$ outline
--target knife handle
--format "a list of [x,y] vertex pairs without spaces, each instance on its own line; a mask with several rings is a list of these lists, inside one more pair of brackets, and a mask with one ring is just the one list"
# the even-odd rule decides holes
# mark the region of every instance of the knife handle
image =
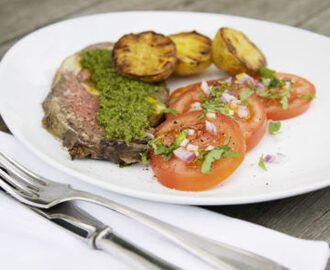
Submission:
[[93,243],[95,248],[103,250],[110,254],[120,258],[123,261],[131,265],[133,265],[134,269],[168,270],[177,270],[182,269],[156,256],[142,248],[141,248],[119,236],[113,233],[110,227],[104,227],[96,236]]

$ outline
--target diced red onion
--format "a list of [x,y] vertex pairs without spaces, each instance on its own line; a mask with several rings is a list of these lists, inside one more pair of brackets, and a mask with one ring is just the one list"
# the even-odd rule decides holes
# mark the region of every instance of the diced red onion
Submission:
[[189,143],[186,148],[188,151],[198,151],[199,149],[198,145],[191,144]]
[[205,80],[202,80],[201,85],[202,86],[200,86],[204,93],[208,96],[210,95],[210,92],[208,84]]
[[210,145],[204,150],[209,151],[214,149],[214,146]]
[[228,91],[228,95],[229,93],[230,95],[235,97],[236,99],[238,96],[238,91],[234,90],[236,91]]
[[199,102],[195,102],[191,104],[189,111],[194,111],[203,109],[201,107],[201,103]]
[[243,106],[239,105],[237,109],[237,113],[240,118],[247,118],[249,115],[249,111],[247,106]]
[[212,119],[216,119],[216,114],[214,113],[207,113],[206,116],[207,118]]
[[193,129],[188,129],[188,135],[190,135],[191,136],[195,134],[195,130]]
[[264,158],[264,162],[268,163],[272,163],[275,159],[275,156],[273,155],[267,154]]
[[239,82],[241,82],[243,84],[249,81],[256,89],[257,87],[257,92],[259,93],[266,90],[266,88],[264,84],[258,81],[252,77],[247,74],[243,74],[245,75],[241,77],[243,78],[240,78]]
[[228,77],[228,78],[224,80],[224,82],[231,83],[232,82],[232,78],[230,77]]
[[243,84],[249,81],[250,82],[255,86],[257,82],[254,78],[245,73],[244,74],[239,80],[239,82],[243,83]]
[[180,144],[180,146],[185,147],[189,142],[189,140],[185,138]]
[[213,134],[218,137],[219,136],[218,131],[215,125],[212,123],[206,120],[205,122],[206,126],[206,130],[212,134]]
[[237,98],[229,93],[229,92],[231,92],[226,90],[222,95],[220,99],[220,102],[227,103],[231,102],[232,101],[237,101]]
[[275,155],[267,154],[264,158],[264,162],[269,163],[276,163],[278,164],[284,162],[284,160],[286,156],[282,153],[276,153]]
[[188,151],[182,147],[181,147],[177,148],[177,149],[173,151],[174,155],[180,159],[188,163],[192,161],[196,156],[195,153]]
[[264,84],[260,82],[256,82],[256,84],[254,85],[257,89],[257,93],[258,93],[262,92],[266,90],[266,88]]

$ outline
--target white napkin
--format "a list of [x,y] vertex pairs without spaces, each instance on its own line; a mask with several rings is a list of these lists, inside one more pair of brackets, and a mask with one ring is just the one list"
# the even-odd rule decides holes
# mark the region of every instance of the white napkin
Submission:
[[[329,245],[324,242],[298,239],[242,220],[232,218],[196,207],[165,204],[140,200],[118,195],[84,183],[50,167],[25,149],[13,136],[0,132],[0,150],[8,154],[27,167],[36,171],[40,174],[54,180],[69,183],[74,187],[96,193],[151,215],[167,222],[208,237],[251,251],[269,258],[293,270],[318,270],[325,269],[329,256]],[[64,269],[135,269],[131,266],[120,260],[101,251],[93,250],[72,234],[55,225],[6,196],[0,192],[0,269]],[[185,269],[213,269],[201,261],[188,254],[158,234],[131,220],[107,209],[85,203],[78,203],[81,207],[113,228],[115,232],[163,258]]]

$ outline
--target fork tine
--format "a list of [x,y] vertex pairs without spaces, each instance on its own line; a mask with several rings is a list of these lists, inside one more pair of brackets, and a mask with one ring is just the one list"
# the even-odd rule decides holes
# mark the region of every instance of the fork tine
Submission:
[[41,189],[42,185],[40,183],[33,179],[18,168],[13,165],[9,161],[5,159],[0,155],[0,169],[2,165],[2,167],[5,171],[7,175],[12,177],[11,181],[12,181],[14,185],[21,188],[22,189],[28,189],[34,191],[41,191]]
[[31,201],[31,199],[38,198],[38,194],[33,192],[29,190],[24,186],[12,177],[1,167],[0,168],[0,187],[1,187],[12,196],[20,201],[22,201],[27,203]]
[[36,192],[41,191],[40,184],[35,182],[34,179],[32,182],[30,178],[31,177],[26,176],[23,172],[19,171],[18,169],[14,167],[9,163],[8,162],[4,163],[1,159],[0,162],[0,169],[3,169],[6,173],[7,175],[12,177],[13,180],[15,176],[15,179],[13,184],[21,188],[21,189],[25,189],[26,188]]
[[[0,152],[0,156],[7,162],[13,166],[15,168],[20,171],[24,173],[28,176],[42,185],[46,185],[47,183],[38,175],[34,173],[28,169],[21,165],[4,153],[2,152]],[[34,184],[29,181],[28,182],[32,185]],[[24,178],[25,181],[28,181],[26,180],[28,179]],[[21,178],[22,177],[18,176],[19,177]]]
[[12,172],[8,167],[6,168],[1,166],[2,165],[0,161],[0,177],[0,178],[8,184],[15,188],[21,192],[29,193],[31,195],[38,195],[37,191],[38,192],[41,190],[34,186],[31,186],[29,182],[25,181],[20,175],[13,173],[14,174],[14,178],[12,174]]

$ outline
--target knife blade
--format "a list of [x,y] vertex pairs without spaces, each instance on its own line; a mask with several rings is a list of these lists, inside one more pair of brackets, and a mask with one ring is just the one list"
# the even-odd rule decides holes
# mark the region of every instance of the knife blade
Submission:
[[[72,202],[65,202],[48,209],[42,209],[25,205],[26,206],[43,217],[65,229],[73,233],[78,237],[82,239],[95,249],[101,249],[119,258],[127,264],[131,265],[133,269],[172,270],[176,270],[183,269],[164,260],[114,233],[111,228],[86,212]],[[11,196],[0,188],[1,191],[14,200]]]

